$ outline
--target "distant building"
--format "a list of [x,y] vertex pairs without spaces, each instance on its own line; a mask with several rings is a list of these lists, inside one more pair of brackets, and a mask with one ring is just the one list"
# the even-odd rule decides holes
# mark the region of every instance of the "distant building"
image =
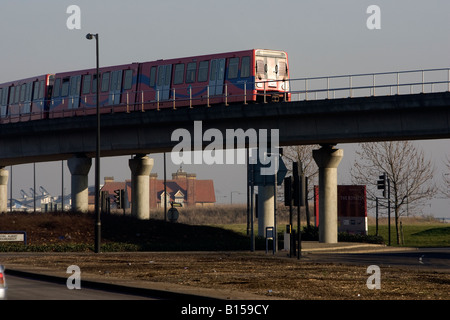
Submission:
[[[186,173],[181,167],[177,172],[172,174],[172,180],[166,180],[167,203],[167,207],[170,208],[170,202],[182,203],[183,207],[202,206],[214,206],[216,201],[213,180],[197,180],[196,174],[190,173]],[[114,177],[105,177],[104,184],[100,191],[108,191],[111,201],[111,208],[115,208],[113,200],[114,194],[114,190],[125,189],[125,208],[131,208],[131,180],[127,180],[123,182],[114,181]],[[157,173],[152,173],[150,176],[149,196],[150,200],[150,208],[164,208],[164,179],[158,179]]]

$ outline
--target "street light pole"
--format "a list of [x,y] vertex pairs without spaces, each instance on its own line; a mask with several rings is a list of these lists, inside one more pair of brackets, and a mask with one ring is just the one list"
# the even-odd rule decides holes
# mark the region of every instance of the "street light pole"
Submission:
[[96,103],[97,125],[96,147],[95,170],[95,214],[96,218],[95,227],[95,253],[100,253],[101,235],[101,223],[99,206],[100,190],[99,191],[100,185],[100,121],[99,98],[100,84],[99,61],[99,38],[98,34],[92,34],[90,33],[86,35],[87,40],[92,40],[95,36],[96,44],[96,87]]

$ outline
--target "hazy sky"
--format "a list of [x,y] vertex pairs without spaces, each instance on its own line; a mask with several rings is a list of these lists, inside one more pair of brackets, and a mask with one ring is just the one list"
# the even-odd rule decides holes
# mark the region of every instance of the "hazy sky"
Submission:
[[[223,1],[201,0],[192,1],[180,0],[151,1],[147,0],[122,1],[116,0],[65,1],[59,0],[3,0],[0,5],[1,48],[0,53],[0,83],[41,74],[95,67],[95,43],[84,38],[90,32],[100,34],[100,64],[104,66],[255,48],[285,49],[289,55],[292,78],[362,73],[450,67],[450,19],[450,0],[379,0],[303,1],[231,0]],[[186,166],[184,170],[197,173],[198,179],[215,179],[217,202],[230,202],[230,191],[245,192],[245,167],[236,165],[210,166]],[[36,186],[42,185],[56,196],[61,191],[61,163],[36,163]],[[418,142],[436,163],[438,179],[442,173],[444,156],[450,153],[450,140]],[[129,179],[128,157],[102,159],[101,176],[113,176],[118,180]],[[18,197],[20,189],[29,190],[33,185],[33,164],[13,167],[13,195]],[[353,162],[356,145],[342,144],[345,156],[339,168],[339,183],[349,183],[348,171]],[[378,5],[381,10],[381,30],[369,30],[365,24],[370,15],[365,12],[370,5]],[[66,26],[70,15],[66,11],[71,4],[81,8],[81,30],[71,30]],[[426,213],[432,212],[437,216],[450,216],[448,200],[434,200]],[[155,155],[154,171],[163,176],[162,155]],[[70,191],[70,173],[66,167],[64,175],[66,194]],[[233,201],[245,202],[245,195],[233,194]],[[94,166],[90,174],[90,184],[94,183]],[[168,175],[178,168],[169,165]]]

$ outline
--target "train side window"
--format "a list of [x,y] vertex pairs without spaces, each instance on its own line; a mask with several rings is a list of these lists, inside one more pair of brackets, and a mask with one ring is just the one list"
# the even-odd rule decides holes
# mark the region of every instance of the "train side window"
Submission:
[[110,91],[119,91],[121,90],[122,82],[122,78],[121,80],[122,74],[122,70],[116,70],[118,71],[113,71],[111,75],[111,80]]
[[[56,78],[54,83],[53,90],[53,97],[55,98],[60,96],[61,80],[60,78]],[[38,82],[35,83],[38,84]],[[36,91],[38,91],[37,88]]]
[[104,92],[108,91],[109,89],[110,76],[110,72],[105,72],[102,76],[102,82],[101,91]]
[[7,87],[3,89],[2,103],[2,105],[7,105],[8,99],[8,89]]
[[12,104],[14,104],[15,88],[16,87],[12,86],[10,88],[9,102],[10,106]]
[[92,88],[92,93],[96,93],[97,91],[97,74],[95,74],[93,75]]
[[198,82],[205,82],[208,80],[209,62],[210,61],[201,61],[199,65],[198,78]]
[[62,79],[61,97],[65,97],[68,96],[69,93],[70,77],[66,77]]
[[124,84],[123,86],[124,90],[129,90],[133,87],[132,86],[133,70],[125,70],[124,80]]
[[26,90],[25,101],[27,102],[31,102],[32,98],[33,90],[32,92],[33,84],[34,83],[30,82],[26,84]]
[[187,64],[186,77],[186,83],[191,83],[195,82],[196,78],[196,74],[197,64],[196,62],[192,62]]
[[70,96],[77,96],[80,94],[81,78],[80,76],[73,76],[72,78],[71,76],[70,91]]
[[1,105],[0,112],[0,117],[6,117],[7,109],[5,103],[3,102],[3,98],[4,94],[2,93],[6,93],[6,88],[4,89],[0,88],[0,107]]
[[20,96],[20,100],[18,101],[23,102],[25,101],[26,89],[26,83],[25,83],[21,85]]
[[15,104],[19,103],[20,93],[20,91],[21,87],[19,86],[17,87],[16,88],[14,100],[14,101]]
[[250,76],[250,57],[248,56],[242,58],[241,67],[241,78],[246,78]]
[[237,58],[233,58],[229,59],[228,75],[228,79],[233,79],[237,78],[239,69],[239,57],[235,57]]
[[185,67],[183,63],[181,64],[179,64],[175,65],[174,78],[174,82],[172,82],[176,85],[177,84],[182,84],[184,81],[184,69]]
[[83,83],[82,94],[85,95],[90,93],[91,89],[92,76],[90,75],[84,75],[83,78]]
[[156,83],[156,74],[157,68],[158,67],[155,66],[151,67],[150,72],[149,86],[152,87],[154,87]]
[[34,86],[33,93],[33,100],[37,100],[39,97],[39,82],[37,81],[35,81],[33,85]]
[[210,77],[210,81],[214,81],[216,80],[217,66],[217,60],[213,59],[215,60],[212,60],[211,65]]
[[39,83],[39,99],[43,99],[44,98],[45,90],[45,84],[44,80],[41,80]]

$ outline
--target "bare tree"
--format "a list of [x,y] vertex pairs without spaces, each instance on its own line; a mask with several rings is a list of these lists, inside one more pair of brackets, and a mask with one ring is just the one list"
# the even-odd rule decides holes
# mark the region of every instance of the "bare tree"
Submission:
[[368,186],[367,191],[370,199],[374,200],[379,192],[375,187],[378,179],[381,174],[386,173],[391,185],[391,200],[395,214],[395,223],[397,235],[397,245],[400,240],[398,226],[400,216],[418,213],[429,199],[434,195],[437,190],[436,185],[433,180],[434,174],[434,167],[431,160],[426,159],[424,152],[409,141],[397,141],[395,142],[387,142],[365,143],[360,144],[360,150],[356,151],[357,158],[351,170],[352,183],[363,184]]
[[[285,160],[286,166],[288,170],[288,174],[292,172],[292,163],[295,162],[301,163],[302,168],[305,175],[309,181],[308,186],[310,191],[313,190],[314,184],[317,183],[318,175],[318,168],[313,158],[313,150],[320,148],[320,145],[300,145],[296,146],[283,147],[283,159]],[[310,199],[313,197],[313,193],[309,191],[309,195],[312,195]]]
[[[313,158],[313,150],[321,147],[317,145],[300,145],[296,146],[283,147],[283,159],[285,163],[288,170],[288,175],[293,172],[292,166],[293,162],[301,163],[301,168],[303,172],[308,179],[308,200],[312,200],[314,198],[314,194],[313,190],[314,186],[318,181],[318,168]],[[310,213],[309,204],[306,205],[305,212],[308,227],[310,224]]]

